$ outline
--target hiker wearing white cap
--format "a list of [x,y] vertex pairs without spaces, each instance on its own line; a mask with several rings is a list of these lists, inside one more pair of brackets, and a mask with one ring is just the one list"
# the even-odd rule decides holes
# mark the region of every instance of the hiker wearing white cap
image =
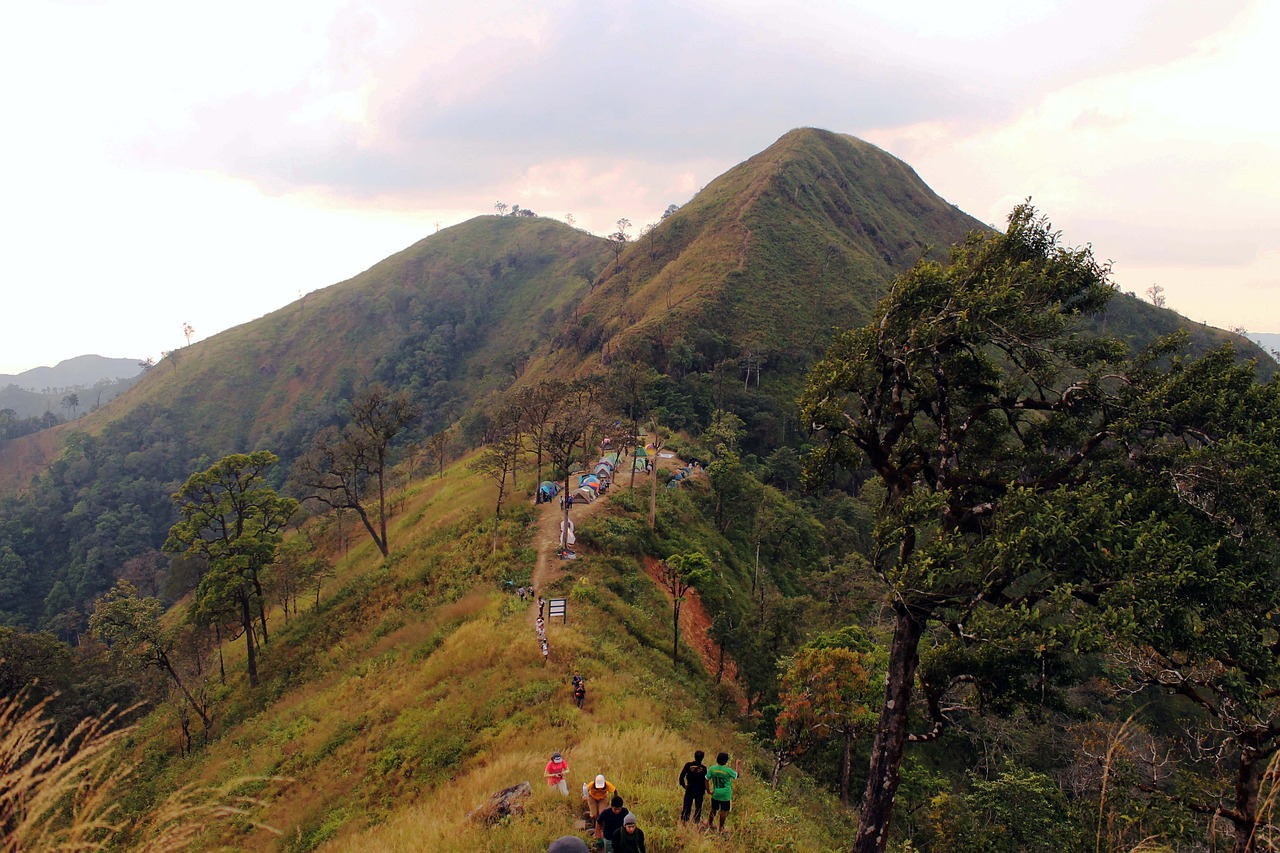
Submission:
[[645,844],[643,831],[638,828],[637,821],[634,814],[629,814],[624,818],[622,827],[617,830],[612,837],[612,843],[611,847],[612,853],[645,853]]
[[587,788],[586,799],[591,820],[594,823],[606,805],[616,793],[616,787],[607,781],[602,773],[595,777],[593,784]]
[[550,786],[558,788],[562,796],[568,796],[568,788],[566,778],[569,768],[567,763],[560,752],[555,752],[546,766],[545,775]]

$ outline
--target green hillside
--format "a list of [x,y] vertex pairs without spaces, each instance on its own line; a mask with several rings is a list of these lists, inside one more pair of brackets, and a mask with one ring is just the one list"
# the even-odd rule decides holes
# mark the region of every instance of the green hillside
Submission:
[[[74,430],[97,434],[142,407],[161,412],[186,441],[210,456],[267,446],[288,462],[303,450],[318,429],[333,422],[354,390],[373,380],[412,391],[427,410],[423,433],[452,423],[486,394],[522,380],[577,374],[604,359],[647,361],[674,381],[663,407],[690,428],[706,423],[713,407],[733,409],[745,418],[756,450],[786,441],[799,378],[839,329],[862,324],[892,278],[927,252],[938,259],[971,229],[987,227],[932,193],[908,165],[860,139],[815,129],[799,129],[722,175],[615,258],[608,241],[542,217],[482,216],[428,237],[349,280],[314,292],[280,310],[172,353],[120,398],[77,421]],[[13,491],[54,460],[48,448],[73,430],[64,425],[49,436],[0,443],[0,489]],[[1136,340],[1189,323],[1175,314],[1132,300],[1117,300],[1110,331]],[[759,389],[706,403],[706,386],[728,387],[734,374]],[[1261,352],[1237,337],[1242,352]]]
[[310,294],[280,310],[175,353],[152,370],[126,404],[153,403],[182,412],[204,433],[211,448],[277,446],[291,431],[306,433],[331,413],[334,401],[349,397],[351,389],[376,379],[417,392],[434,426],[449,423],[486,389],[508,386],[522,358],[576,299],[605,259],[604,241],[547,218],[480,217],[428,237],[350,280]]
[[[242,642],[223,646],[227,685],[207,673],[215,722],[213,741],[184,758],[177,753],[181,699],[162,704],[143,721],[134,739],[142,765],[138,784],[120,805],[128,814],[143,813],[184,784],[251,793],[262,802],[252,819],[279,831],[278,836],[244,820],[205,835],[200,846],[253,850],[431,850],[544,851],[550,839],[573,832],[579,813],[577,793],[566,800],[548,790],[540,774],[551,752],[562,750],[571,765],[571,790],[604,772],[639,817],[653,850],[714,850],[715,838],[679,825],[676,775],[695,749],[729,751],[744,761],[732,825],[735,850],[764,851],[797,844],[811,850],[838,850],[852,823],[805,774],[788,773],[776,791],[768,783],[769,755],[737,725],[744,686],[726,681],[722,690],[690,641],[695,636],[688,612],[680,665],[671,665],[671,603],[643,569],[642,553],[710,543],[725,549],[718,568],[724,595],[747,580],[743,562],[706,523],[706,478],[681,490],[661,489],[657,530],[642,527],[649,489],[642,479],[635,492],[610,495],[577,521],[583,542],[578,561],[537,569],[538,557],[555,547],[539,536],[559,514],[553,506],[530,507],[526,495],[503,519],[498,553],[490,553],[492,484],[456,463],[442,477],[419,480],[400,497],[391,535],[402,544],[386,562],[363,537],[345,550],[330,525],[312,528],[318,553],[336,565],[336,577],[324,585],[316,606],[306,594],[300,613],[287,619],[278,608],[271,613],[272,634],[259,659],[264,681],[254,690],[245,682]],[[534,604],[517,600],[512,583],[526,584],[538,571],[541,595],[569,600],[567,623],[551,622],[551,660],[542,661],[534,634]],[[465,817],[495,792],[527,779],[534,789],[525,814],[488,827]],[[571,703],[570,675],[585,676],[589,695],[582,711]]]
[[[282,309],[169,354],[120,399],[76,422],[74,429],[96,434],[140,409],[164,412],[188,438],[213,457],[238,449],[269,446],[288,460],[297,454],[320,427],[333,420],[340,403],[373,379],[415,391],[428,410],[427,429],[450,423],[488,389],[509,385],[527,355],[571,309],[608,254],[605,241],[550,219],[482,216],[428,237],[349,280],[309,294]],[[23,488],[39,467],[53,461],[31,441],[0,444],[0,488]]]

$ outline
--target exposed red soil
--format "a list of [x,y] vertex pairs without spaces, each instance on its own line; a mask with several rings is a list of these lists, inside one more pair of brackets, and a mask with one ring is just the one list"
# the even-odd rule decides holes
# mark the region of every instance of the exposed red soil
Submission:
[[[681,609],[681,636],[687,644],[695,649],[708,672],[715,673],[719,667],[719,648],[710,635],[712,621],[696,590],[690,590]],[[645,571],[670,600],[671,596],[661,583],[661,561],[653,557],[645,556],[644,561]],[[738,682],[738,671],[735,663],[727,653],[724,659],[724,668],[723,677],[732,682]]]

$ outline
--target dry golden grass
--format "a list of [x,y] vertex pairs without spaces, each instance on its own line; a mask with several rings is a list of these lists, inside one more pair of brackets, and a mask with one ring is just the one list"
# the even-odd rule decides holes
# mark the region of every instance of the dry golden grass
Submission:
[[[458,778],[434,792],[431,798],[402,811],[387,823],[323,849],[367,853],[407,853],[411,851],[485,851],[489,853],[542,853],[553,838],[574,833],[574,822],[581,816],[580,787],[601,771],[617,786],[629,809],[636,814],[650,851],[708,851],[725,849],[719,835],[678,821],[682,795],[675,782],[680,768],[697,745],[681,734],[647,724],[631,727],[626,724],[597,727],[563,750],[570,767],[570,796],[565,798],[541,780],[548,752],[528,749],[507,750],[492,762]],[[734,810],[728,823],[734,850],[838,850],[827,833],[817,830],[805,816],[809,809],[823,809],[817,798],[786,802],[787,794],[771,791],[762,780],[745,777],[735,788]],[[465,815],[495,792],[524,779],[535,787],[524,815],[487,827],[466,821]],[[725,744],[725,748],[738,752],[737,745]]]
[[0,852],[17,853],[24,851],[96,851],[127,844],[128,849],[150,853],[191,849],[192,841],[214,823],[232,821],[278,835],[278,831],[258,822],[254,816],[264,804],[260,798],[239,794],[245,786],[274,780],[237,779],[216,789],[189,786],[179,789],[143,818],[132,821],[117,820],[117,802],[137,768],[135,763],[122,760],[117,745],[131,734],[132,727],[119,725],[120,716],[114,712],[84,719],[66,737],[58,737],[53,720],[46,715],[49,698],[24,709],[24,695],[0,699]]

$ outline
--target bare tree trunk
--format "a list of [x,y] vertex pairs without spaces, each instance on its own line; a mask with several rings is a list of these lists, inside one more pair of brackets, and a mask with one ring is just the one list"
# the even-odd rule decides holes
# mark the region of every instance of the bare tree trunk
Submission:
[[[381,534],[373,525],[365,509],[361,506],[356,506],[355,510],[383,556],[388,556],[389,552],[386,537],[386,522],[385,513],[380,513],[380,522]],[[349,554],[349,539],[345,541],[347,548]]]
[[181,735],[181,741],[180,754],[184,757],[191,754],[192,750],[190,730],[190,715],[186,707],[179,707],[179,720]]
[[241,605],[242,624],[246,641],[247,664],[250,687],[256,687],[258,683],[258,678],[256,652],[253,636],[253,621],[248,594],[242,590],[239,596]]
[[217,644],[221,685],[225,686],[226,682],[225,667],[223,655],[222,642],[220,633],[220,624],[216,621],[214,622],[215,638]]
[[1230,818],[1234,828],[1234,840],[1233,853],[1254,853],[1259,849],[1257,845],[1258,811],[1261,782],[1265,765],[1262,759],[1251,749],[1242,745],[1236,777],[1234,814]]
[[908,711],[919,657],[918,648],[925,624],[922,615],[912,613],[905,604],[895,604],[895,628],[891,646],[885,700],[873,746],[866,784],[862,800],[859,824],[853,848],[854,853],[882,853],[886,848],[896,792],[900,782],[900,771],[907,734]]
[[269,639],[267,631],[267,619],[265,613],[265,602],[266,598],[263,591],[260,579],[255,571],[252,576],[252,582],[258,598],[258,605],[259,615],[262,627],[263,641],[264,646],[269,643]]
[[679,619],[681,603],[677,597],[673,603],[673,669],[678,666]]
[[569,521],[569,501],[570,497],[569,486],[572,474],[566,474],[564,484],[564,492],[562,496],[562,526],[560,540],[560,551],[565,551],[568,547]]
[[211,721],[203,709],[196,701],[178,675],[165,654],[161,659],[162,664],[186,699],[190,706],[201,718],[206,739],[207,739],[211,726]]
[[652,475],[650,505],[648,522],[648,526],[652,529],[656,527],[656,499],[657,489],[658,467],[656,453],[652,468]]
[[[377,543],[383,556],[388,556],[387,535],[387,516],[385,498],[385,484],[383,471],[381,466],[377,475],[379,499],[379,517],[380,537],[375,537]],[[379,464],[385,465],[385,461]]]
[[636,451],[639,449],[638,426],[638,422],[633,416],[631,432],[632,450],[630,465],[630,475],[629,488],[634,488],[635,470],[635,464],[637,457]]
[[844,731],[844,738],[840,779],[840,801],[846,808],[849,804],[849,786],[851,766],[851,757],[853,737],[853,731],[851,727],[847,727]]

